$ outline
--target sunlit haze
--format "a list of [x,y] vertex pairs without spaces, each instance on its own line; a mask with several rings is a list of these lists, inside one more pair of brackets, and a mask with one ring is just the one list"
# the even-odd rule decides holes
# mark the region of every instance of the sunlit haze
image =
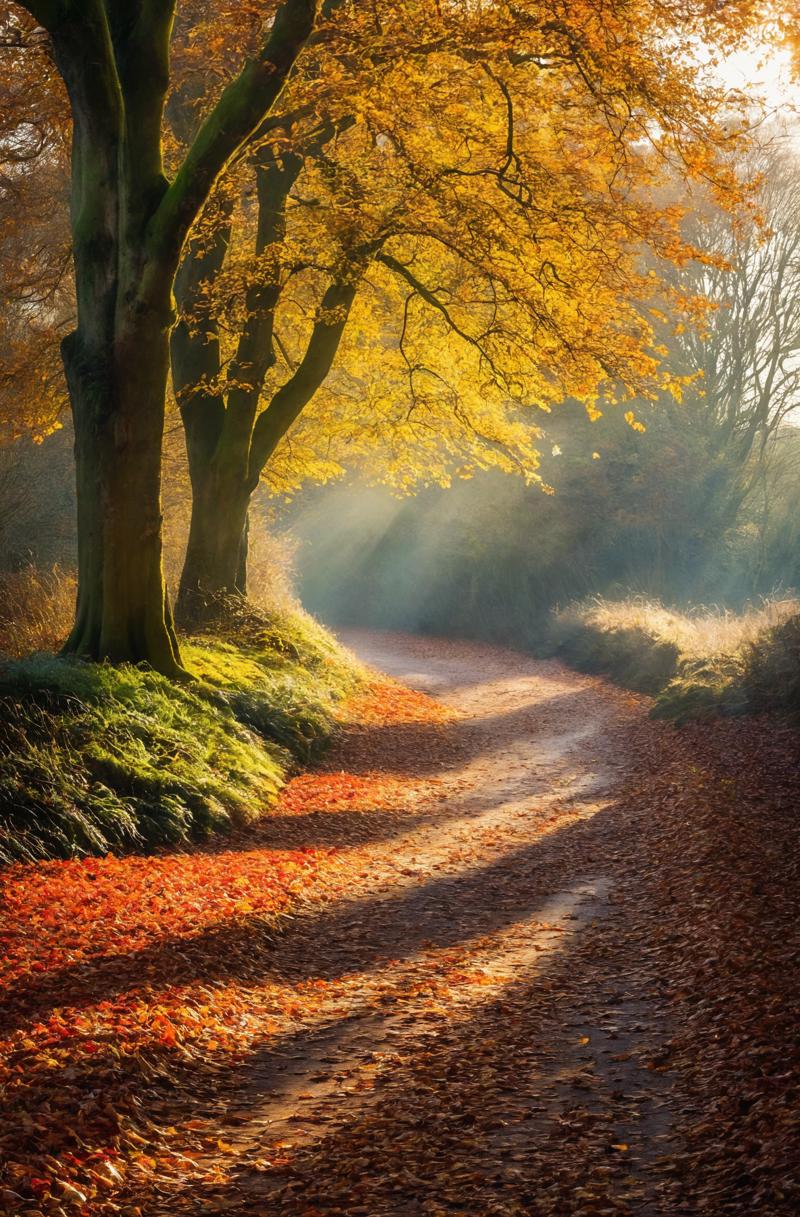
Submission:
[[762,101],[769,110],[791,122],[800,106],[800,85],[793,74],[791,58],[787,50],[779,47],[770,52],[763,50],[741,50],[728,56],[719,63],[718,74],[728,86],[741,91],[755,102]]
[[0,3],[0,1217],[800,1217],[800,0],[10,0]]

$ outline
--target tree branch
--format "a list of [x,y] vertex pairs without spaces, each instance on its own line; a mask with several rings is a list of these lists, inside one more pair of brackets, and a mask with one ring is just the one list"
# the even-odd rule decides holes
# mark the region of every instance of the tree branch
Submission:
[[157,259],[177,262],[186,236],[218,177],[230,160],[261,123],[279,95],[288,76],[312,31],[316,12],[316,0],[284,0],[277,12],[267,41],[259,55],[248,63],[237,78],[225,90],[216,106],[203,123],[186,155],[181,167],[161,202],[151,226],[150,244]]
[[259,417],[254,427],[251,446],[249,473],[251,485],[255,488],[267,462],[284,436],[327,377],[339,347],[358,288],[359,276],[355,274],[345,281],[336,281],[328,287],[304,355],[292,376],[274,395],[268,407]]
[[376,259],[402,278],[430,305],[440,312],[452,330],[464,341],[477,350],[482,360],[486,362],[499,383],[506,379],[500,373],[481,341],[462,329],[456,322],[446,306],[431,289],[427,288],[413,273],[408,266],[389,254],[381,252],[376,255]]

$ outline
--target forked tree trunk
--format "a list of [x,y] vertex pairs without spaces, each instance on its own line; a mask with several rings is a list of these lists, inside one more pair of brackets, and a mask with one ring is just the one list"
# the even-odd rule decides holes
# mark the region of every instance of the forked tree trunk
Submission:
[[[224,612],[229,596],[245,597],[249,541],[248,508],[264,469],[280,443],[328,375],[349,316],[363,265],[356,264],[347,279],[333,282],[326,291],[305,354],[290,378],[275,392],[267,408],[258,414],[259,399],[269,361],[252,359],[247,365],[252,384],[229,394],[227,401],[220,395],[197,393],[183,410],[192,487],[192,509],[189,539],[176,607],[176,619],[182,629],[196,629],[211,623]],[[180,323],[173,334],[172,351],[173,378],[179,392],[218,375],[219,368],[206,365],[218,359],[217,331],[208,317],[198,339],[190,337],[187,326]],[[201,283],[217,270],[210,258],[196,281]]]
[[[173,331],[171,347],[173,381],[182,409],[193,495],[190,534],[176,609],[177,619],[182,628],[198,628],[223,613],[229,596],[246,596],[248,545],[248,505],[266,465],[282,439],[329,373],[355,296],[357,285],[374,250],[364,247],[327,287],[304,356],[287,381],[274,393],[267,408],[259,413],[266,377],[275,362],[273,346],[275,311],[282,290],[279,277],[251,285],[246,296],[247,315],[228,374],[234,385],[226,395],[219,386],[223,365],[217,322],[209,289],[223,267],[230,242],[231,209],[222,201],[215,231],[203,244],[191,243],[177,277],[176,295],[182,318]],[[258,211],[255,252],[259,258],[285,239],[287,199],[303,168],[303,157],[296,152],[275,153],[265,146],[260,151],[256,168]],[[321,124],[315,141],[320,148],[332,138],[338,127],[328,122]]]
[[[247,318],[240,334],[229,376],[238,385],[226,395],[221,388],[206,389],[219,381],[223,367],[216,314],[207,291],[223,267],[230,243],[233,207],[228,199],[217,202],[217,222],[210,239],[190,243],[176,280],[176,299],[182,316],[172,334],[171,351],[173,381],[182,409],[192,490],[192,510],[189,536],[176,607],[176,617],[182,629],[198,629],[223,615],[231,597],[246,597],[248,544],[248,506],[259,476],[252,477],[249,469],[251,437],[265,376],[274,362],[272,329],[279,282],[254,283],[246,293]],[[266,146],[259,153],[256,177],[259,203],[255,253],[259,257],[282,240],[285,233],[285,208],[287,196],[302,167],[302,158],[289,152],[275,157]]]

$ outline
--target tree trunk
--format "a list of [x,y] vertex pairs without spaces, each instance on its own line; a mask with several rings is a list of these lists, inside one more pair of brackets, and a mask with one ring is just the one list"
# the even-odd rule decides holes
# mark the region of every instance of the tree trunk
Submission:
[[244,598],[247,596],[248,582],[249,538],[249,510],[246,515],[240,541],[238,564],[236,580],[236,588],[237,594]]
[[78,325],[62,346],[75,430],[79,562],[76,619],[64,652],[96,660],[146,662],[170,677],[182,671],[163,579],[161,553],[161,452],[169,362],[168,337],[173,318],[171,287],[175,271],[168,258],[155,257],[147,246],[148,227],[168,187],[162,173],[160,127],[163,100],[168,81],[167,49],[171,16],[167,8],[133,30],[112,20],[101,3],[88,3],[78,11],[62,14],[53,25],[54,53],[69,93],[73,118],[71,211]]
[[64,651],[96,660],[147,662],[168,676],[180,673],[180,657],[163,580],[160,499],[161,457],[168,358],[168,292],[161,318],[135,315],[121,318],[113,325],[108,347],[90,359],[78,331],[64,343],[64,358],[74,418],[78,511],[79,589],[75,624]]
[[246,593],[247,520],[250,495],[239,480],[222,474],[212,466],[196,471],[193,481],[193,495],[190,531],[176,606],[176,618],[182,629],[197,629],[210,624],[222,615],[230,597],[244,597]]
[[21,0],[51,36],[54,58],[68,92],[73,121],[70,205],[78,324],[63,350],[75,426],[79,530],[79,587],[75,624],[65,651],[97,660],[148,662],[169,676],[181,672],[177,643],[167,602],[162,571],[160,473],[174,278],[188,233],[222,172],[274,105],[315,23],[316,0],[283,0],[268,27],[263,45],[228,85],[204,119],[173,181],[166,180],[162,156],[162,118],[170,81],[169,49],[175,8],[174,0],[132,5],[102,0],[63,3],[58,0]]

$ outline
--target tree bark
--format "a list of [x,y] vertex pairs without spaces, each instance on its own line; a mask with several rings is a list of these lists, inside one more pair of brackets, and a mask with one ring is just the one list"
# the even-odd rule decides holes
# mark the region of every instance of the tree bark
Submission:
[[[246,317],[228,375],[234,387],[226,394],[219,388],[209,391],[204,386],[219,384],[222,366],[218,329],[209,290],[223,265],[229,244],[231,212],[223,213],[205,245],[191,242],[176,281],[176,296],[181,318],[172,335],[172,375],[182,410],[193,493],[190,536],[175,614],[182,628],[197,628],[217,616],[230,595],[246,595],[248,543],[247,509],[265,467],[279,443],[325,379],[333,363],[360,280],[377,246],[354,252],[324,293],[306,352],[289,380],[274,394],[267,408],[259,412],[266,375],[274,365],[274,323],[282,286],[278,276],[251,285],[246,296]],[[320,151],[339,131],[347,129],[354,120],[348,117],[336,123],[324,119],[312,134],[304,152],[261,146],[254,161],[259,210],[254,252],[259,256],[279,247],[285,237],[287,201],[305,163],[305,155]]]
[[[250,402],[241,389],[230,395],[221,420],[217,411],[218,402],[210,402],[205,394],[197,404],[197,412],[190,418],[193,408],[190,404],[184,413],[192,483],[192,513],[187,551],[176,607],[176,618],[182,629],[197,629],[217,618],[224,609],[228,596],[245,594],[248,541],[247,519],[250,500],[259,483],[262,472],[281,441],[327,377],[334,360],[354,300],[362,267],[343,280],[333,282],[324,294],[319,313],[303,358],[290,378],[275,392],[269,404],[260,414],[256,413],[264,373],[248,391]],[[185,374],[189,365],[188,354],[179,363]],[[173,341],[173,368],[175,364],[176,345]]]
[[79,531],[79,585],[75,624],[64,650],[95,660],[146,662],[169,676],[183,671],[164,584],[161,549],[161,453],[169,359],[169,334],[173,323],[172,290],[182,248],[192,225],[222,171],[273,106],[314,25],[316,0],[282,0],[262,47],[225,91],[202,125],[172,183],[164,179],[161,141],[164,104],[169,85],[169,47],[175,0],[153,0],[137,4],[108,0],[21,0],[51,36],[56,63],[67,87],[73,119],[71,209],[78,326],[62,346],[74,420]]
[[[273,363],[273,316],[279,295],[279,282],[270,280],[250,286],[246,297],[247,319],[240,334],[230,376],[237,386],[226,394],[197,387],[214,383],[221,373],[221,357],[216,318],[208,306],[207,290],[222,267],[229,243],[231,218],[230,208],[219,216],[212,235],[205,245],[190,243],[176,280],[176,297],[182,317],[173,333],[171,347],[173,380],[181,406],[192,487],[192,510],[189,537],[176,606],[176,617],[182,629],[200,629],[223,613],[230,596],[246,596],[248,540],[247,516],[250,498],[258,479],[251,481],[249,467],[251,437],[266,374]],[[258,256],[282,240],[285,232],[285,206],[288,195],[302,168],[302,158],[289,152],[276,157],[267,146],[261,151],[255,172],[259,204],[255,251]]]
[[183,629],[200,629],[222,616],[231,597],[243,598],[246,593],[247,520],[250,494],[237,477],[226,477],[211,466],[193,479],[193,495],[190,531],[176,605],[176,617]]
[[171,677],[182,671],[162,574],[160,485],[161,455],[168,365],[168,334],[172,322],[171,271],[147,255],[146,229],[167,187],[161,171],[160,120],[168,79],[167,50],[172,10],[167,2],[134,35],[98,0],[87,0],[80,16],[64,14],[52,30],[56,60],[69,93],[73,119],[71,206],[78,325],[61,346],[74,421],[78,517],[79,585],[75,621],[64,652],[96,660],[146,662]]
[[136,317],[129,326],[122,325],[101,369],[84,360],[79,331],[65,345],[64,353],[74,417],[78,514],[79,589],[75,624],[65,647],[67,653],[115,662],[147,662],[167,676],[181,672],[179,650],[163,581],[160,495],[161,461],[168,350],[166,325],[145,325]]

